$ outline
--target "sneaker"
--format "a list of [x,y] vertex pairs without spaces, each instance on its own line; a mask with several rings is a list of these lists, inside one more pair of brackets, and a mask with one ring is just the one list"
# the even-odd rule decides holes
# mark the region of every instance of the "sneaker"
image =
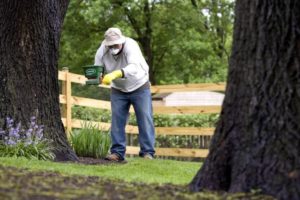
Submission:
[[147,153],[143,155],[143,158],[146,159],[150,159],[151,160],[155,158],[150,154]]
[[119,154],[114,153],[107,155],[105,158],[105,160],[117,162],[121,162],[124,160],[118,155]]

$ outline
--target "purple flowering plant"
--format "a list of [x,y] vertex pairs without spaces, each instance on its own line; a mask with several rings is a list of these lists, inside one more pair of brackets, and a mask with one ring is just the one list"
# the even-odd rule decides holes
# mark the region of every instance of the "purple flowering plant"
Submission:
[[8,117],[6,119],[6,129],[0,128],[0,156],[5,157],[20,157],[35,158],[43,160],[53,160],[55,157],[53,153],[54,147],[53,149],[52,141],[43,137],[44,126],[42,125],[39,126],[36,121],[36,117],[30,117],[30,122],[27,130],[23,128],[20,122],[15,125],[14,120]]

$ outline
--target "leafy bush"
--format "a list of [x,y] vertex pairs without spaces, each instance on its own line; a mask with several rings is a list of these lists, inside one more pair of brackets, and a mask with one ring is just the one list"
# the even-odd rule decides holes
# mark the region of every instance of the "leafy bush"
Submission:
[[70,142],[74,150],[78,156],[87,157],[100,158],[104,158],[107,154],[111,145],[110,136],[108,133],[103,131],[99,129],[99,127],[90,123],[84,123],[82,129],[77,129],[75,130],[71,133]]
[[14,120],[10,118],[6,118],[6,129],[4,130],[0,128],[0,157],[25,157],[30,159],[34,158],[42,160],[54,160],[55,156],[53,153],[54,148],[50,139],[43,138],[43,131],[44,127],[37,125],[35,117],[31,117],[29,127],[27,130],[23,129],[20,122],[14,127]]
[[72,109],[72,118],[77,119],[88,120],[105,122],[111,123],[111,115],[110,111],[103,109],[98,109],[86,107],[78,106],[73,106]]
[[[170,115],[154,114],[154,122],[156,127],[193,127],[214,127],[219,117],[219,114],[197,114],[175,115]],[[72,118],[77,119],[85,119],[89,120],[105,122],[110,123],[111,121],[111,115],[110,111],[102,109],[98,109],[86,107],[78,106],[74,106],[72,109]],[[133,125],[137,125],[135,114],[131,113],[129,119],[129,124]]]
[[215,127],[215,125],[220,115],[216,114],[196,114],[176,115],[166,115],[159,114],[161,115],[154,115],[154,123],[156,127]]

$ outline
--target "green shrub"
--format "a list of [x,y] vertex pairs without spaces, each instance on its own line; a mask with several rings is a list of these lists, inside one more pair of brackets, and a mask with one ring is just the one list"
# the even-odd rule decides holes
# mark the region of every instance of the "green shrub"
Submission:
[[[180,115],[154,114],[154,122],[156,127],[193,127],[214,127],[219,117],[219,114],[192,114]],[[72,109],[72,118],[77,119],[85,119],[94,121],[98,121],[110,123],[111,121],[111,115],[110,111],[102,109],[98,109],[86,107],[78,106],[74,106]],[[135,114],[131,112],[129,119],[129,124],[133,125],[137,125]]]
[[175,115],[171,115],[163,114],[165,115],[159,114],[161,115],[156,114],[155,116],[154,114],[154,123],[156,127],[215,127],[215,125],[220,115],[216,114],[195,114]]
[[111,145],[110,136],[108,133],[103,131],[99,129],[99,127],[90,123],[84,123],[82,129],[77,129],[75,130],[71,133],[70,142],[73,148],[77,155],[83,157],[104,158],[107,154]]
[[53,153],[54,148],[52,144],[52,141],[43,137],[43,126],[36,125],[36,118],[31,116],[30,124],[28,130],[26,130],[21,127],[21,122],[14,126],[14,120],[10,118],[6,118],[6,130],[0,129],[0,157],[25,157],[29,159],[34,158],[41,160],[54,160],[55,156]]
[[72,117],[73,119],[77,119],[88,120],[105,122],[110,123],[111,121],[111,114],[109,110],[102,109],[98,109],[87,107],[77,106],[73,106],[72,109]]

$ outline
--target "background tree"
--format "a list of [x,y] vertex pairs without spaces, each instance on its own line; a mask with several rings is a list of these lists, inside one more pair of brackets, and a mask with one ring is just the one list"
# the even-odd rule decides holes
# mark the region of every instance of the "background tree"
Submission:
[[73,151],[68,144],[61,119],[59,104],[58,69],[57,70],[58,52],[61,28],[68,4],[69,0],[43,1],[36,0],[30,1],[8,0],[4,0],[0,2],[0,93],[0,123],[3,127],[5,118],[9,116],[25,125],[29,122],[31,116],[36,116],[38,124],[44,124],[46,137],[53,139],[57,148],[55,153],[58,160],[76,160],[77,158]]
[[94,56],[97,49],[102,41],[105,30],[113,25],[121,28],[124,34],[137,40],[139,43],[150,67],[150,77],[152,84],[204,82],[216,82],[225,80],[228,60],[226,54],[229,54],[230,46],[233,14],[232,9],[233,3],[228,0],[220,0],[213,4],[210,0],[202,1],[196,1],[195,6],[191,1],[171,0],[154,0],[150,1],[146,0],[139,1],[131,0],[120,1],[120,0],[101,0],[88,1],[75,0],[70,3],[62,36],[61,55],[59,63],[61,67],[68,66],[72,72],[78,73],[82,73],[81,66],[94,63]]
[[300,128],[299,124],[300,116],[300,94],[299,90],[300,80],[300,2],[296,0],[284,1],[265,1],[240,0],[236,2],[233,46],[228,77],[226,93],[221,114],[211,145],[209,154],[202,167],[189,185],[193,191],[198,191],[203,189],[220,190],[231,192],[249,192],[253,189],[260,190],[264,193],[272,195],[280,199],[299,199],[300,193],[300,153],[299,149],[300,141]]

